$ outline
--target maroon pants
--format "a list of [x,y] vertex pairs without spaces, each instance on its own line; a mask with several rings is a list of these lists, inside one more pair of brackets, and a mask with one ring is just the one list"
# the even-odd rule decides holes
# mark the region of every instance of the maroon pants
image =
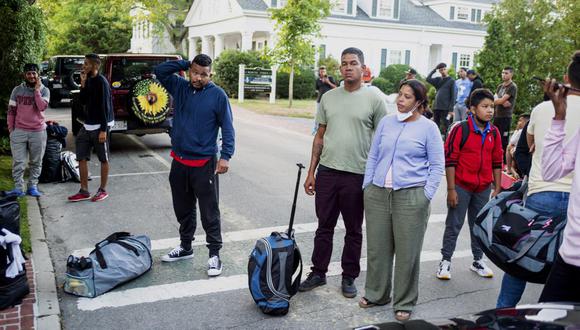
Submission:
[[360,262],[362,243],[363,203],[363,193],[362,186],[364,175],[323,168],[318,170],[315,186],[315,204],[318,221],[318,228],[315,235],[314,246],[312,257],[312,272],[324,276],[328,270],[328,266],[332,255],[334,229],[337,223],[339,214],[342,214],[346,230],[346,234],[344,238],[344,246],[341,259],[342,275],[346,277],[357,278],[360,272]]

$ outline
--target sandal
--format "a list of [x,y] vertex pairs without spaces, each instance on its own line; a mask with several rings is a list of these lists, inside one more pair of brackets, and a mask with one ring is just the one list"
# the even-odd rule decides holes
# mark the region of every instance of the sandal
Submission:
[[399,310],[395,312],[395,319],[398,321],[402,322],[407,321],[409,320],[411,316],[411,312],[409,311],[407,311]]
[[360,308],[369,308],[379,306],[383,306],[389,304],[391,300],[390,299],[385,303],[380,304],[369,301],[366,297],[362,297],[359,301],[358,304]]

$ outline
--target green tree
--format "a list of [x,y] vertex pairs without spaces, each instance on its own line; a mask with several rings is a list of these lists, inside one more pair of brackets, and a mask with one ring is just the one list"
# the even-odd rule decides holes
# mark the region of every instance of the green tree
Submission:
[[340,70],[340,62],[331,55],[327,56],[319,59],[318,64],[320,66],[325,66],[327,70],[327,74],[332,77],[337,81],[342,78],[341,77]]
[[485,81],[487,87],[493,90],[501,83],[501,71],[506,66],[512,66],[514,70],[514,80],[518,87],[518,92],[515,110],[516,114],[529,112],[538,103],[542,100],[542,93],[539,85],[532,80],[533,76],[545,77],[549,76],[561,79],[571,54],[578,45],[579,40],[577,22],[579,17],[577,1],[565,0],[536,0],[532,1],[524,0],[505,0],[498,3],[491,12],[484,18],[488,26],[483,49],[476,56],[477,69]]
[[57,3],[48,0],[44,0],[40,3],[47,14],[50,33],[48,48],[48,55],[63,54],[85,54],[90,52],[103,53],[125,52],[129,48],[132,29],[131,20],[129,16],[129,4],[125,2],[70,0],[64,0]]
[[289,81],[289,107],[292,107],[293,93],[294,72],[297,67],[309,65],[313,64],[315,50],[313,46],[315,38],[320,35],[320,26],[319,21],[330,14],[330,4],[328,0],[288,0],[286,4],[283,8],[270,10],[272,18],[275,22],[275,30],[277,34],[277,41],[274,47],[269,54],[275,63],[281,64],[288,69],[290,74]]
[[379,76],[381,79],[376,82],[373,79],[373,85],[374,85],[381,89],[384,93],[388,94],[397,93],[400,81],[405,78],[406,72],[410,67],[404,64],[392,64],[384,68],[380,72]]
[[0,3],[0,46],[0,78],[0,120],[2,123],[0,131],[0,136],[6,138],[7,134],[6,124],[6,113],[8,102],[12,89],[23,80],[22,72],[24,64],[28,62],[38,63],[42,56],[45,43],[46,29],[43,18],[42,11],[36,6],[25,0],[5,0]]

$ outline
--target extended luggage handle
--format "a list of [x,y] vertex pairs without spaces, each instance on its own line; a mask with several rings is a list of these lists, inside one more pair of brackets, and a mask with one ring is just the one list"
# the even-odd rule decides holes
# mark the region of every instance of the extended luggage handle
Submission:
[[289,227],[287,231],[287,234],[289,238],[293,239],[294,235],[293,234],[293,226],[295,214],[297,198],[299,187],[301,175],[301,171],[306,167],[302,164],[297,162],[298,171],[296,184],[293,201],[291,212]]
[[99,265],[103,269],[107,269],[108,267],[105,259],[101,251],[102,246],[106,244],[117,244],[135,253],[136,256],[140,256],[137,248],[132,245],[122,241],[120,239],[131,236],[129,232],[117,232],[112,234],[105,239],[95,245],[94,251]]

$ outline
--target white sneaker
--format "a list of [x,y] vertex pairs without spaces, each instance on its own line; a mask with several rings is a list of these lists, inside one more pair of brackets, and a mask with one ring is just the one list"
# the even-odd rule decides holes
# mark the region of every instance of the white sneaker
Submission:
[[470,271],[471,270],[475,272],[480,276],[486,278],[492,278],[493,276],[493,271],[482,261],[484,260],[475,260],[470,267]]
[[162,256],[161,260],[165,262],[170,262],[187,259],[190,259],[194,257],[193,250],[193,249],[187,251],[180,246],[182,245],[179,245],[171,251],[166,255]]
[[213,256],[209,258],[208,263],[208,270],[207,272],[209,277],[219,276],[222,272],[222,263],[219,257],[217,256]]
[[450,280],[451,278],[450,268],[451,266],[451,262],[446,260],[442,260],[439,265],[439,268],[436,275],[438,279],[445,280]]

